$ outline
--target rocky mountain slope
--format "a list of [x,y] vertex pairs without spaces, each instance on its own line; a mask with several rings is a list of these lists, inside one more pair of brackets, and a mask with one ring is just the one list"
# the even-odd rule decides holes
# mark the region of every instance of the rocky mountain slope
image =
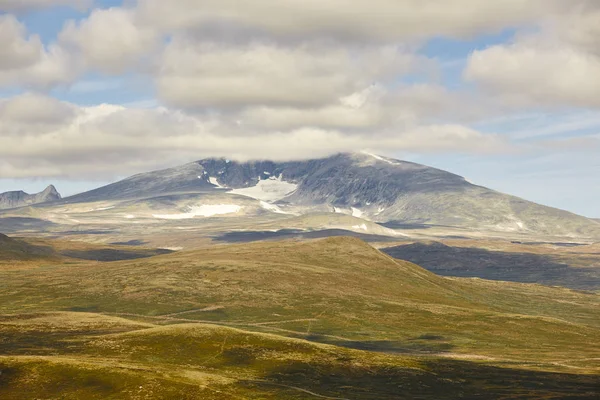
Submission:
[[600,238],[600,224],[596,221],[565,211],[541,205],[470,183],[461,176],[419,164],[392,159],[367,153],[337,154],[327,158],[304,161],[280,162],[263,161],[240,163],[224,159],[206,159],[174,168],[136,175],[116,183],[65,199],[67,203],[148,198],[169,194],[210,192],[249,197],[259,200],[274,212],[287,212],[298,215],[319,212],[342,213],[384,224],[393,228],[416,225],[425,227],[434,225],[465,228],[471,231],[491,231],[507,233],[529,233],[578,238]]
[[0,193],[0,209],[8,209],[21,207],[36,204],[60,200],[61,196],[53,185],[50,185],[42,192],[34,194],[29,194],[22,191],[13,191],[2,193]]

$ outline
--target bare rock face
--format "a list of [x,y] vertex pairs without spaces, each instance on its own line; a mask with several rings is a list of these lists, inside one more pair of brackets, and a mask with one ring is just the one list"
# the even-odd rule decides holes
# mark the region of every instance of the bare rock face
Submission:
[[55,201],[60,200],[61,196],[53,185],[50,185],[42,192],[35,194],[29,194],[22,191],[14,191],[2,193],[0,195],[0,209],[8,209]]
[[[144,199],[171,194],[213,192],[218,191],[251,196],[263,186],[269,186],[268,190],[276,190],[278,185],[296,188],[275,202],[293,207],[296,213],[333,212],[348,214],[383,224],[391,228],[406,226],[442,226],[494,232],[536,234],[582,238],[600,238],[600,224],[596,221],[565,211],[541,205],[470,183],[461,176],[427,166],[366,153],[346,153],[320,159],[289,162],[258,161],[242,163],[223,159],[207,159],[164,170],[140,174],[101,188],[65,199],[69,203],[86,201]],[[239,189],[256,188],[252,190]]]

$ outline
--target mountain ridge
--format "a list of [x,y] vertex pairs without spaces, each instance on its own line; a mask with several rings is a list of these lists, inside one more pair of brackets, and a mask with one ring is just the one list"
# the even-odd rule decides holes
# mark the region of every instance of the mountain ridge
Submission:
[[33,194],[29,194],[23,191],[12,191],[0,193],[0,210],[5,209],[19,208],[20,207],[60,200],[62,198],[60,194],[53,185],[49,185],[46,189],[38,193]]
[[476,232],[529,233],[578,238],[600,238],[600,226],[597,221],[566,211],[538,204],[471,183],[460,175],[419,164],[362,152],[358,153],[340,153],[329,157],[303,161],[280,162],[266,161],[237,162],[222,158],[209,158],[167,169],[138,174],[115,183],[64,199],[65,203],[150,198],[160,195],[183,193],[215,193],[244,196],[256,199],[276,210],[283,206],[292,214],[305,214],[315,212],[342,213],[384,224],[416,224],[426,226],[443,226],[464,228]]

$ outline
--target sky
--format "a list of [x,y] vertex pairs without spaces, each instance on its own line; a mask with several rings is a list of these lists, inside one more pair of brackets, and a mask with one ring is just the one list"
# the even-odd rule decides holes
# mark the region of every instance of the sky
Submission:
[[208,157],[226,157],[242,161],[255,159],[296,160],[361,150],[429,165],[462,175],[473,183],[590,217],[600,217],[600,2],[593,0],[169,0],[0,0],[0,192],[12,190],[39,191],[53,183],[64,196],[84,191],[136,173],[173,166]]

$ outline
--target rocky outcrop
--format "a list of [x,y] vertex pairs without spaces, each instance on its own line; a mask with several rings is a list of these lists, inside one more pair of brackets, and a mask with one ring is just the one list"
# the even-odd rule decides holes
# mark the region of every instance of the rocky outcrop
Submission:
[[2,193],[0,195],[0,209],[8,209],[43,203],[55,201],[61,199],[61,196],[53,185],[50,185],[42,192],[35,194],[29,194],[23,191],[14,191]]

